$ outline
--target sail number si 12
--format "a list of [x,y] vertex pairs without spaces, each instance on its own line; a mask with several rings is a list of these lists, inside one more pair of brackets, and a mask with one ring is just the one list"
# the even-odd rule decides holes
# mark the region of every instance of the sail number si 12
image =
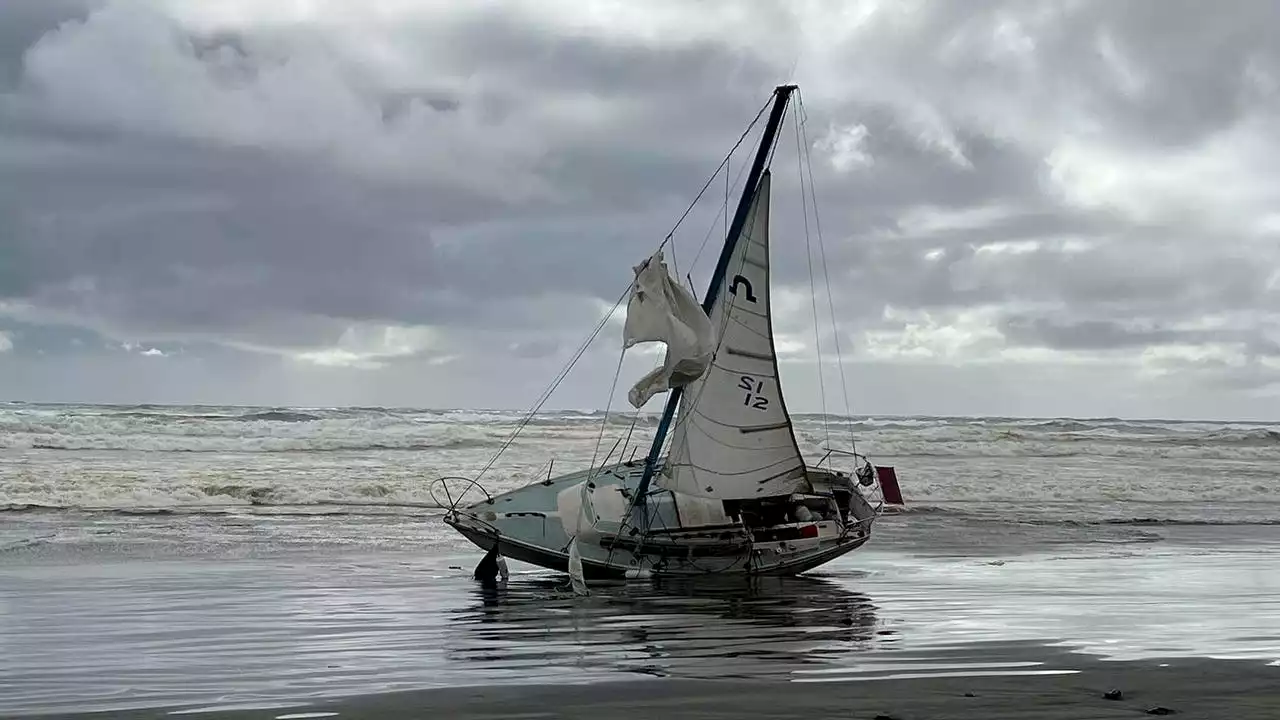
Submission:
[[748,407],[758,410],[767,410],[769,406],[769,398],[762,395],[764,382],[743,374],[740,378],[738,387],[746,391],[743,404]]

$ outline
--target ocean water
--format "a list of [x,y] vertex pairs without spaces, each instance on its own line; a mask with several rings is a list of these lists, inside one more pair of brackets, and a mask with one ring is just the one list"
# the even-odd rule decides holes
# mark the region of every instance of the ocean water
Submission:
[[823,682],[928,673],[996,674],[1071,671],[1063,652],[1117,659],[1204,656],[1280,660],[1280,426],[1249,423],[929,417],[795,418],[804,451],[817,461],[825,445],[847,446],[851,436],[874,463],[896,467],[907,507],[880,520],[870,545],[801,579],[742,589],[630,585],[598,587],[591,598],[573,599],[555,574],[518,564],[506,590],[487,594],[469,579],[480,553],[442,524],[433,478],[483,474],[482,484],[493,493],[562,471],[644,452],[655,418],[566,412],[536,416],[494,461],[523,416],[516,412],[376,408],[282,408],[31,405],[0,403],[0,714],[160,706],[268,706],[331,696],[448,685],[593,681],[621,677],[715,677]]
[[[91,406],[0,403],[0,513],[60,511],[84,513],[361,513],[373,510],[429,514],[442,498],[433,498],[429,482],[440,476],[473,476],[490,462],[523,417],[520,413],[478,410],[447,411],[385,408],[256,408],[201,406]],[[800,415],[795,420],[803,451],[816,462],[825,446],[848,447],[851,437],[874,462],[897,466],[910,505],[915,509],[1052,523],[1280,523],[1280,424],[1154,421],[912,417],[858,417],[842,420]],[[535,416],[481,479],[491,493],[533,481],[549,471],[568,471],[611,457],[642,455],[656,423],[653,416],[618,415],[566,412]]]

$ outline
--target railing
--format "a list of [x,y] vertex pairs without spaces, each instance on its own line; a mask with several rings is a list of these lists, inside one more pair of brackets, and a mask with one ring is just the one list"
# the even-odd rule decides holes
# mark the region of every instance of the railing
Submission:
[[[492,505],[495,499],[478,480],[460,476],[443,476],[430,482],[427,487],[428,494],[439,507],[453,513],[471,489],[479,489],[485,496],[487,502]],[[448,482],[457,480],[467,485],[455,499],[450,491]],[[447,502],[442,502],[436,494],[437,486],[443,490]]]

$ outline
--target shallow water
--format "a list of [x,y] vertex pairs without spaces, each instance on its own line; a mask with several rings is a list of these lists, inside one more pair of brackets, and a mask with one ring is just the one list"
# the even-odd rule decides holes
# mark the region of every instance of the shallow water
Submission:
[[1159,541],[1084,546],[1057,544],[968,558],[910,543],[914,531],[900,518],[886,518],[879,545],[842,559],[814,577],[741,584],[656,585],[636,583],[596,587],[592,598],[573,598],[560,577],[518,564],[506,589],[483,591],[468,576],[479,553],[446,556],[394,551],[263,551],[256,557],[237,557],[218,548],[147,559],[132,558],[128,543],[113,550],[53,546],[25,551],[0,566],[0,714],[166,705],[265,704],[308,698],[454,685],[593,681],[635,677],[740,678],[809,681],[940,673],[982,674],[1071,670],[1070,650],[1116,659],[1192,656],[1247,658],[1280,663],[1280,538],[1213,536],[1224,528],[1190,528]]
[[[558,577],[524,568],[501,593],[482,593],[468,577],[480,554],[441,523],[429,481],[442,475],[472,475],[487,463],[520,419],[515,413],[371,408],[102,407],[0,403],[0,713],[169,705],[264,705],[312,697],[461,684],[587,682],[608,678],[710,677],[824,681],[912,674],[1065,672],[1083,652],[1116,659],[1206,655],[1280,662],[1280,433],[1265,424],[991,418],[856,418],[835,424],[834,435],[855,431],[859,450],[898,469],[910,511],[881,519],[871,544],[809,578],[742,587],[624,585],[597,588],[590,599],[569,598]],[[604,456],[631,428],[626,417],[602,430],[599,413],[562,413],[536,418],[484,479],[491,492],[522,484],[548,471],[567,472]],[[830,438],[821,418],[798,417],[802,449],[815,461]],[[641,417],[623,456],[636,452],[652,431],[652,418]]]

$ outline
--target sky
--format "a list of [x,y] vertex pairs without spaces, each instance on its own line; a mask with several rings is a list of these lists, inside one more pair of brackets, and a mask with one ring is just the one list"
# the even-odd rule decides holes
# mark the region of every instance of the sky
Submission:
[[[1275,419],[1280,413],[1280,51],[1280,4],[1264,0],[1214,4],[1184,0],[939,1],[781,0],[479,0],[463,3],[401,0],[5,0],[0,3],[0,398],[20,401],[529,408],[627,288],[635,266],[656,248],[779,83],[801,86],[773,164],[773,306],[785,395],[791,410],[888,414]],[[621,351],[622,313],[615,314],[546,405],[551,408],[625,407],[625,390],[661,357],[661,346]],[[724,176],[674,236],[675,265],[701,289],[715,254]],[[731,176],[746,164],[748,147],[731,159]],[[818,212],[800,212],[807,191]]]

